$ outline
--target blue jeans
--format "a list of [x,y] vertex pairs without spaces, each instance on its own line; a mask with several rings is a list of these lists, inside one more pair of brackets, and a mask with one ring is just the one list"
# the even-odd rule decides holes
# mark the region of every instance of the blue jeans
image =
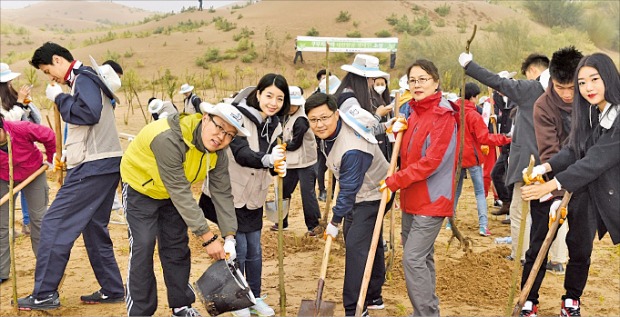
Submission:
[[479,165],[468,168],[464,169],[461,172],[459,181],[457,186],[454,203],[454,216],[456,216],[456,209],[461,192],[463,180],[467,169],[470,174],[474,187],[476,201],[479,221],[479,227],[488,227],[487,208],[486,198],[484,193],[483,172],[482,167]]
[[240,271],[244,273],[249,286],[256,298],[260,297],[261,288],[262,266],[261,232],[261,230],[250,232],[237,232],[236,237],[236,244],[237,260],[239,264]]
[[27,202],[26,198],[23,192],[20,195],[21,199],[21,203],[23,219],[23,225],[29,225],[30,221]]

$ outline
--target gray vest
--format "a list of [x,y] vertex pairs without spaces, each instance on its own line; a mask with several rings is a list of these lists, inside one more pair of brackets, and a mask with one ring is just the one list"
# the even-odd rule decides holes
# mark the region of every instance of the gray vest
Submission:
[[[121,157],[123,153],[115,123],[114,110],[108,97],[101,91],[101,96],[103,105],[100,118],[98,123],[94,125],[76,125],[67,123],[68,129],[67,136],[64,147],[66,151],[66,160],[67,168],[72,168],[82,163],[113,157]],[[72,94],[74,94],[75,84],[72,89]]]
[[[269,186],[273,180],[268,168],[262,168],[258,169],[240,166],[235,159],[229,146],[226,150],[229,160],[229,165],[228,165],[235,208],[240,208],[244,206],[251,210],[263,207],[266,200]],[[259,139],[260,134],[256,125],[250,119],[243,115],[244,122],[243,126],[251,132],[251,136],[247,138],[251,150],[259,152]],[[281,123],[278,126],[272,135],[270,142],[271,145],[276,142],[277,138],[282,132]]]
[[[295,151],[287,151],[286,156],[287,168],[295,169],[296,168],[304,168],[312,165],[317,162],[317,158],[316,139],[310,127],[304,134],[302,145]],[[294,114],[290,116],[283,129],[283,136],[284,142],[288,143],[293,137],[293,130],[294,124],[298,118],[302,117],[307,118],[303,107],[302,105]]]
[[371,201],[380,200],[382,195],[379,189],[380,183],[387,175],[389,164],[383,155],[378,145],[370,143],[360,136],[342,120],[341,128],[339,133],[326,160],[327,166],[333,173],[337,180],[339,179],[340,171],[340,166],[343,155],[348,151],[353,150],[357,150],[371,154],[373,158],[371,165],[364,177],[363,184],[356,196],[356,203],[367,201]]

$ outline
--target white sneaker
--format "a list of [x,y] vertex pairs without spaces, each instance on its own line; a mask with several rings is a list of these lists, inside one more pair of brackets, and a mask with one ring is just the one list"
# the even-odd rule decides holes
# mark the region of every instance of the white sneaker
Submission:
[[260,297],[262,298],[256,298],[256,304],[250,307],[250,311],[251,313],[260,317],[266,317],[275,316],[275,312],[268,304],[264,302],[264,297]]
[[249,308],[245,308],[240,310],[234,311],[232,311],[232,316],[237,317],[251,317],[250,309]]

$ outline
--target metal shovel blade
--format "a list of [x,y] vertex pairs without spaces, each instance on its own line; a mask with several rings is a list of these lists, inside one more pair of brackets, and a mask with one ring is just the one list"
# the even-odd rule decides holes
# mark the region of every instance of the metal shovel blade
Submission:
[[327,316],[334,316],[334,311],[337,303],[330,301],[324,301],[320,300],[317,307],[317,300],[308,300],[304,299],[301,303],[299,311],[298,316],[308,317]]

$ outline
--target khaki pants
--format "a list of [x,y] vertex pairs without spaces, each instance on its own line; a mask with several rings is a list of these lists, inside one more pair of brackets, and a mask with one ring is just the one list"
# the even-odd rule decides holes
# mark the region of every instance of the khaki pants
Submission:
[[[523,201],[521,198],[521,187],[525,184],[522,182],[515,182],[514,187],[510,210],[512,249],[511,256],[515,259],[517,250],[519,233],[519,228],[522,216],[522,207]],[[566,244],[566,236],[568,229],[568,224],[567,223],[559,228],[556,238],[550,247],[549,254],[550,260],[555,263],[567,263],[568,259],[568,250]],[[531,218],[529,211],[529,202],[528,204],[528,217],[526,222],[526,226],[524,234],[522,254],[521,255],[521,260],[525,260],[525,252],[529,249]]]

